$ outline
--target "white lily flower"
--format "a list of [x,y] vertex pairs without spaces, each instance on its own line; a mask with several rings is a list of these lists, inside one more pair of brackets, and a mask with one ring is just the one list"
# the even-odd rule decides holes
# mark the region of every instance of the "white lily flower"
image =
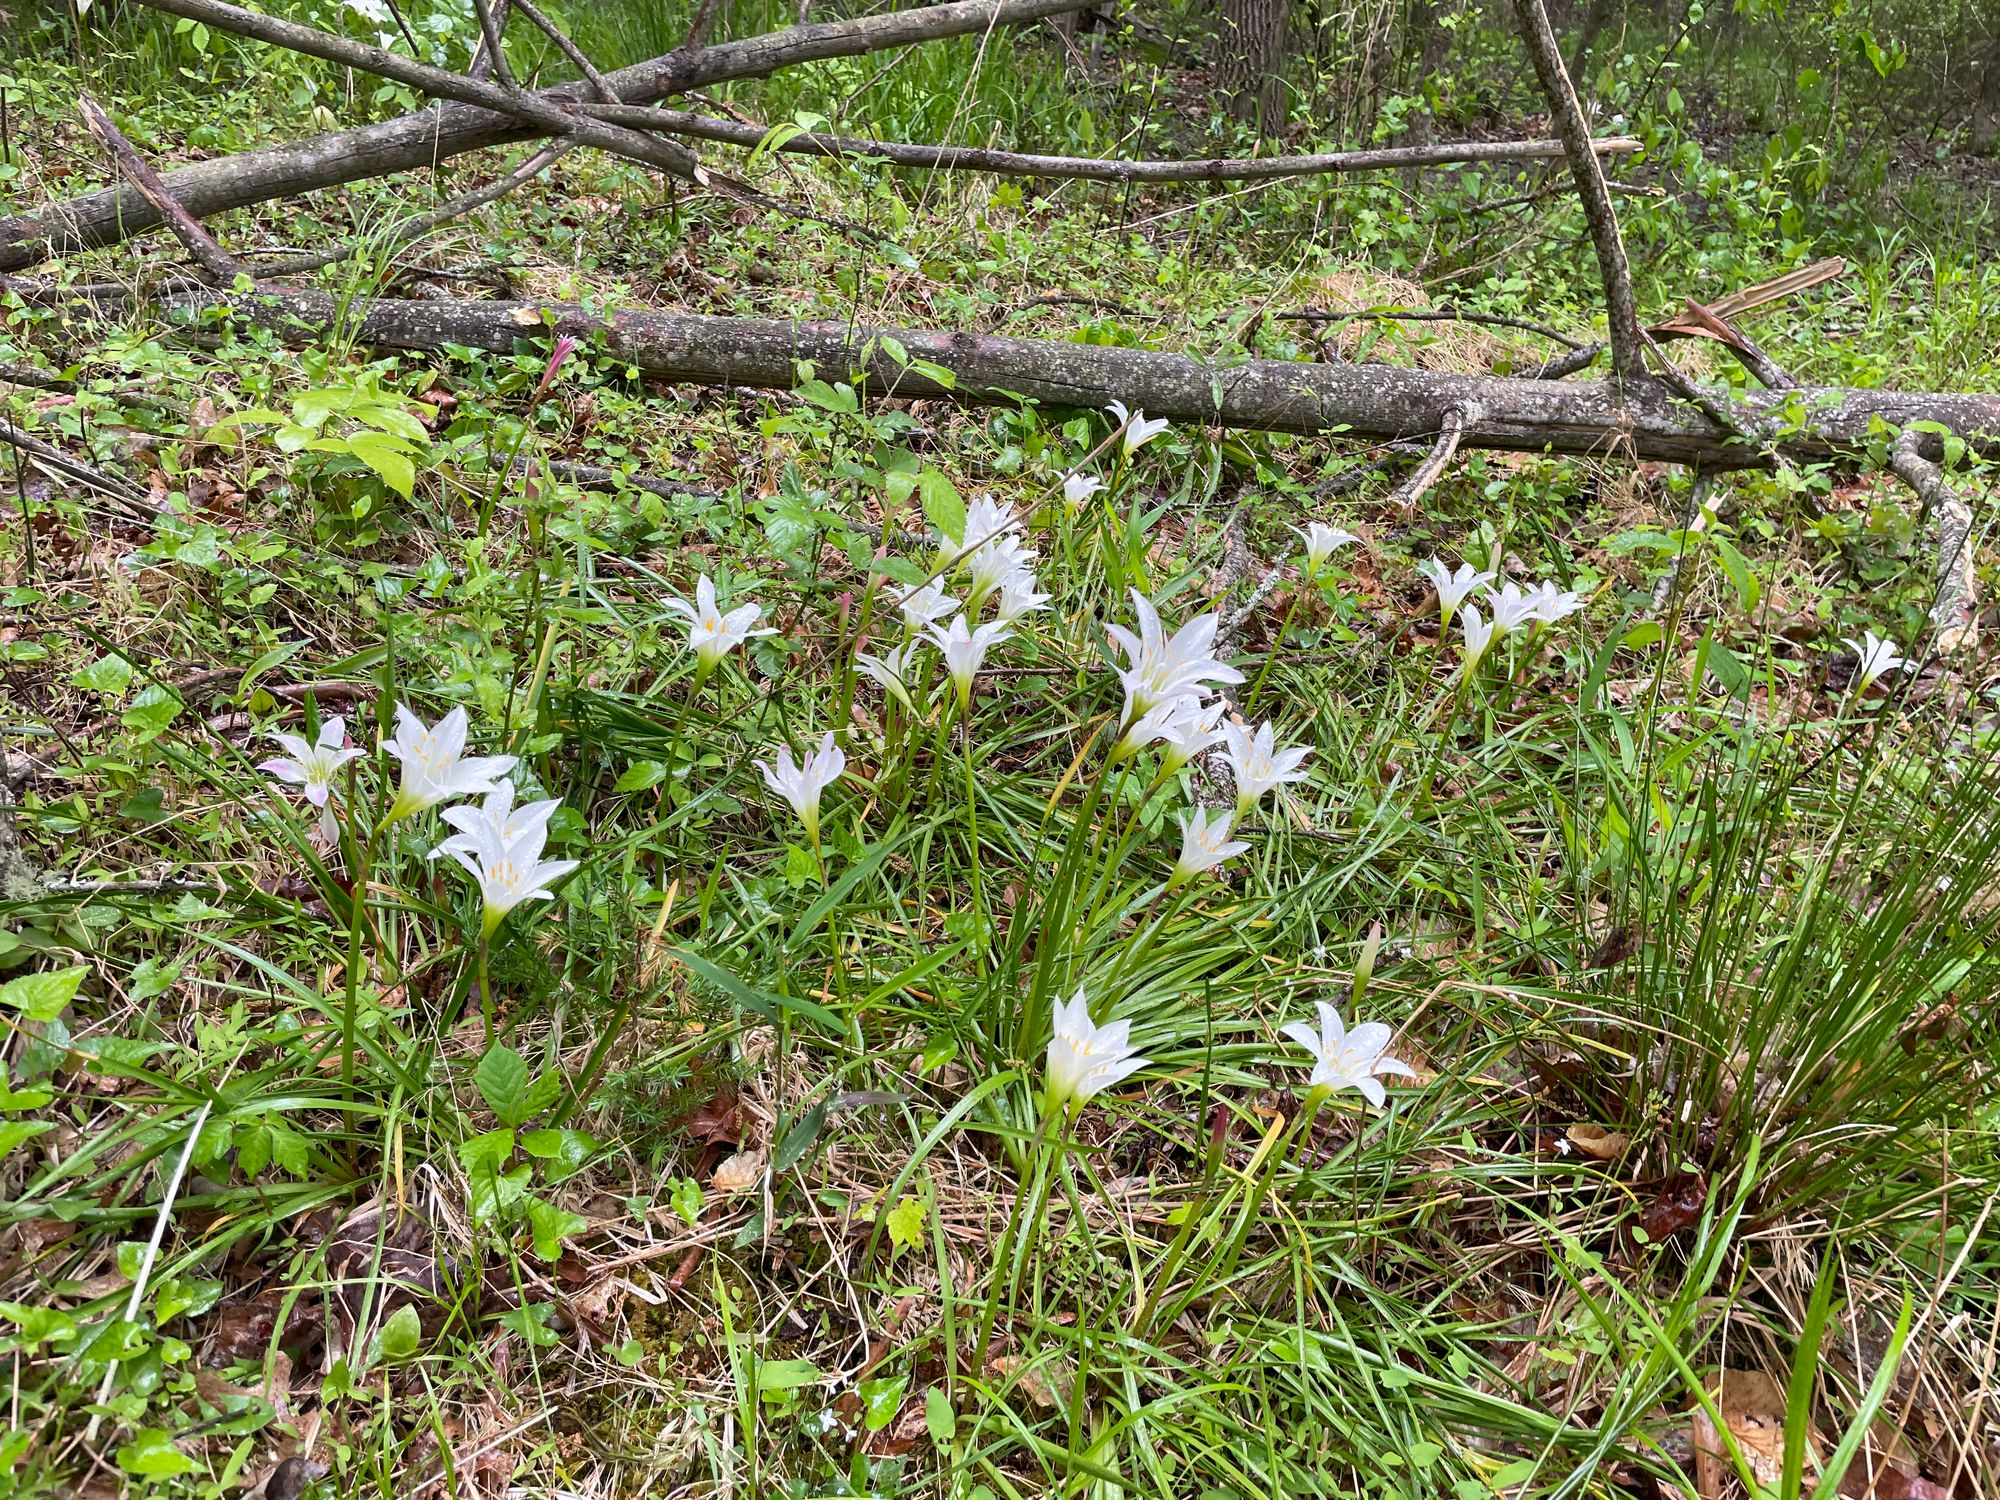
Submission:
[[1130,1022],[1121,1020],[1098,1027],[1091,1022],[1084,993],[1080,988],[1069,1002],[1057,1004],[1052,1018],[1054,1030],[1047,1057],[1049,1102],[1052,1106],[1066,1108],[1079,1105],[1148,1064],[1129,1044]]
[[1128,410],[1123,402],[1115,400],[1107,404],[1105,409],[1116,417],[1123,432],[1122,450],[1128,460],[1138,449],[1172,425],[1170,418],[1146,419],[1143,410]]
[[1210,682],[1242,683],[1244,679],[1240,671],[1209,655],[1218,626],[1218,618],[1212,611],[1195,617],[1168,639],[1155,608],[1137,589],[1130,591],[1141,628],[1137,634],[1117,624],[1106,625],[1107,633],[1123,652],[1129,665],[1118,675],[1127,695],[1120,725],[1129,724],[1160,705],[1180,697],[1197,696],[1201,685]]
[[1312,1092],[1324,1095],[1346,1087],[1358,1090],[1371,1104],[1379,1108],[1386,1101],[1386,1091],[1376,1075],[1387,1074],[1414,1079],[1418,1075],[1406,1064],[1385,1054],[1393,1035],[1390,1027],[1378,1022],[1361,1023],[1348,1032],[1335,1007],[1324,1002],[1315,1002],[1321,1023],[1318,1032],[1306,1022],[1291,1022],[1281,1028],[1281,1033],[1309,1051],[1315,1063],[1307,1085]]
[[1247,841],[1230,840],[1229,835],[1236,816],[1232,813],[1218,811],[1211,817],[1207,810],[1196,807],[1178,819],[1182,834],[1181,852],[1169,880],[1169,888],[1177,886],[1193,876],[1216,867],[1251,847]]
[[967,576],[965,610],[975,614],[988,596],[1014,578],[1025,575],[1032,585],[1032,570],[1037,554],[1013,536],[1006,536],[977,549],[971,556]]
[[1533,603],[1534,619],[1544,625],[1552,625],[1583,608],[1582,595],[1576,591],[1560,590],[1551,582],[1545,581],[1538,584],[1528,595]]
[[1430,582],[1438,597],[1441,628],[1448,628],[1455,611],[1472,591],[1495,578],[1494,572],[1476,570],[1469,564],[1461,564],[1454,570],[1449,568],[1438,558],[1430,557],[1415,570]]
[[435,727],[427,727],[405,704],[395,704],[397,723],[395,735],[383,741],[383,747],[397,757],[401,765],[401,784],[384,823],[392,823],[450,799],[468,796],[484,796],[495,790],[497,781],[513,769],[518,760],[512,755],[466,758],[463,754],[468,733],[468,720],[464,707],[453,708]]
[[441,844],[439,852],[447,853],[472,875],[481,889],[483,903],[482,938],[490,938],[508,912],[529,899],[553,900],[549,885],[578,868],[577,860],[546,861],[541,858],[546,842],[548,816],[555,804],[532,804],[515,813],[510,810],[511,788],[504,784],[489,795],[483,809],[453,808],[448,811],[464,815],[453,822],[464,831]]
[[258,768],[281,782],[298,786],[306,800],[314,807],[325,809],[334,790],[334,778],[342,766],[364,754],[361,748],[344,748],[345,726],[343,717],[335,716],[321,721],[316,741],[308,742],[304,737],[280,731],[267,731],[267,736],[277,742],[288,755],[259,762]]
[[1063,491],[1065,502],[1070,509],[1076,509],[1093,496],[1106,488],[1105,482],[1100,478],[1079,472],[1067,475],[1063,481]]
[[1006,539],[1011,539],[1022,524],[1010,507],[983,496],[976,497],[967,505],[962,533],[957,538],[938,532],[936,538],[939,549],[939,567],[948,567],[964,560],[968,555]]
[[818,846],[820,805],[823,791],[839,777],[845,769],[846,757],[836,744],[833,731],[827,730],[817,748],[795,763],[789,745],[778,748],[775,767],[762,760],[755,761],[768,787],[787,801],[801,821],[811,842]]
[[762,613],[761,605],[747,603],[725,614],[719,610],[713,580],[705,574],[697,578],[695,603],[673,598],[664,602],[664,607],[686,619],[689,629],[689,645],[697,654],[699,675],[705,676],[732,650],[742,645],[750,638],[777,634],[775,628],[754,628]]
[[1469,678],[1498,633],[1494,626],[1484,621],[1476,607],[1467,604],[1460,624],[1464,635],[1462,662],[1464,675]]
[[1889,672],[1907,668],[1914,663],[1898,653],[1893,643],[1879,637],[1872,631],[1865,631],[1862,639],[1845,638],[1844,643],[1855,651],[1857,658],[1854,691],[1858,693],[1866,692],[1879,678]]
[[1493,611],[1492,631],[1495,638],[1502,637],[1538,618],[1538,598],[1535,592],[1526,591],[1510,579],[1497,590],[1488,588],[1487,595]]
[[440,818],[459,832],[440,843],[430,856],[495,847],[504,850],[521,844],[532,836],[538,849],[546,842],[548,821],[561,802],[554,798],[513,807],[514,787],[510,781],[501,780],[479,805],[460,805],[443,809]]
[[1287,783],[1306,779],[1308,773],[1300,768],[1311,752],[1305,746],[1279,751],[1275,748],[1275,728],[1268,722],[1259,725],[1254,734],[1233,720],[1224,723],[1225,757],[1230,764],[1237,791],[1237,812],[1241,816],[1267,792]]
[[915,711],[908,683],[909,670],[917,642],[910,641],[880,656],[857,651],[854,659],[857,668],[880,685],[909,711]]
[[1037,591],[1035,576],[1024,569],[1002,581],[997,598],[996,617],[998,622],[1010,625],[1027,615],[1045,609],[1052,595]]
[[1156,705],[1131,723],[1111,752],[1114,763],[1156,742],[1165,743],[1163,773],[1169,776],[1202,751],[1224,739],[1220,724],[1228,705],[1220,698],[1207,705],[1191,693]]
[[987,651],[1011,636],[1012,631],[1006,623],[999,621],[988,622],[970,630],[962,613],[951,620],[948,628],[931,627],[927,637],[940,649],[948,672],[952,679],[962,711],[968,708],[973,680],[981,668]]
[[1308,577],[1316,576],[1334,551],[1339,548],[1359,541],[1359,537],[1343,529],[1312,520],[1305,529],[1291,528],[1305,545],[1305,571]]
[[893,589],[907,628],[914,632],[948,617],[960,610],[960,601],[947,592],[941,579],[934,578],[919,587]]

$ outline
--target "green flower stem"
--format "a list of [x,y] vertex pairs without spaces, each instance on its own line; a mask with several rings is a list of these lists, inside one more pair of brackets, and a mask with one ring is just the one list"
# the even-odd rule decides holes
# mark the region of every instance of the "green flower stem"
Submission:
[[[355,1076],[358,1000],[363,932],[367,925],[366,906],[376,840],[386,821],[375,825],[360,844],[351,886],[349,932],[342,1012],[342,1097],[351,1097]],[[350,773],[350,795],[353,789]]]
[[[1266,652],[1265,659],[1246,699],[1242,711],[1246,720],[1253,717],[1266,680],[1273,664],[1281,651],[1305,589],[1301,588],[1293,592],[1271,648]],[[1316,581],[1317,573],[1308,573],[1303,581],[1308,585]]]
[[[974,1371],[984,1370],[985,1356],[997,1318],[1003,1289],[1011,1306],[1018,1279],[1017,1245],[1024,1245],[1038,1232],[1046,1211],[1051,1158],[1061,1153],[1061,1124],[1066,1118],[1066,1101],[1047,1099],[1024,1163],[1024,1181],[1016,1194],[1004,1232],[974,1350]],[[1057,1127],[1053,1152],[1049,1138],[1052,1125]]]
[[485,1046],[491,1048],[495,1037],[495,1020],[488,974],[489,934],[496,923],[483,921],[477,947],[476,970]]

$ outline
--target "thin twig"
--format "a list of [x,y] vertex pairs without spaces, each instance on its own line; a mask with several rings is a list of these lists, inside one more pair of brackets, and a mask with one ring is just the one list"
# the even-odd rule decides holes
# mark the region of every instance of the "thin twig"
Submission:
[[1436,482],[1457,451],[1464,432],[1468,426],[1476,425],[1483,415],[1482,407],[1476,401],[1468,401],[1448,410],[1443,416],[1438,436],[1428,455],[1391,495],[1386,503],[1400,509],[1406,517],[1413,514],[1419,501]]
[[[602,103],[619,103],[618,92],[568,35],[529,0],[511,0],[512,7],[517,10],[548,37],[579,70],[589,83]],[[494,8],[496,18],[501,17],[506,0],[501,0]]]
[[134,487],[67,456],[53,446],[0,418],[0,441],[9,444],[55,475],[86,486],[126,506],[137,518],[150,520],[157,519],[147,508],[145,496]]
[[1584,347],[1580,342],[1548,325],[1502,315],[1465,310],[1452,305],[1434,309],[1373,308],[1355,311],[1304,309],[1274,315],[1278,320],[1308,322],[1316,325],[1370,319],[1421,322],[1457,322],[1514,329],[1533,333],[1575,351]]

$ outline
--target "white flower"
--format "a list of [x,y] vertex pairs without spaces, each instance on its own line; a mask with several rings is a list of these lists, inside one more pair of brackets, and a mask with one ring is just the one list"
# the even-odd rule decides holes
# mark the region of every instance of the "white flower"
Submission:
[[700,671],[704,676],[729,652],[753,637],[777,634],[774,628],[753,628],[761,615],[761,606],[749,602],[725,614],[718,607],[713,580],[705,574],[697,578],[696,601],[692,604],[679,598],[665,601],[665,609],[678,614],[689,623],[689,646],[696,651]]
[[1122,650],[1129,665],[1118,675],[1127,695],[1120,725],[1129,724],[1161,704],[1183,697],[1196,696],[1202,684],[1213,681],[1240,683],[1245,680],[1240,672],[1209,655],[1219,623],[1213,611],[1193,618],[1169,639],[1152,604],[1136,589],[1130,591],[1141,628],[1138,635],[1118,624],[1107,625],[1107,633]]
[[1448,628],[1455,611],[1474,589],[1492,580],[1495,575],[1490,571],[1475,570],[1470,564],[1461,564],[1456,570],[1450,569],[1438,558],[1430,557],[1415,570],[1430,582],[1438,597],[1441,627]]
[[463,706],[454,709],[434,727],[428,729],[414,712],[398,702],[396,734],[383,742],[383,748],[395,755],[401,763],[401,784],[385,822],[391,823],[448,800],[465,796],[483,796],[495,790],[495,783],[515,767],[516,757],[510,755],[465,758],[463,754],[468,733],[468,720]]
[[344,717],[336,716],[322,721],[316,742],[281,731],[269,731],[268,736],[287,752],[287,756],[262,761],[257,767],[282,782],[299,786],[306,800],[315,807],[325,809],[334,788],[334,777],[341,767],[364,753],[360,748],[342,748],[345,737]]
[[942,580],[934,578],[921,586],[904,589],[892,589],[897,599],[907,628],[914,631],[948,617],[960,609],[960,602],[945,591]]
[[1026,615],[1046,608],[1051,595],[1037,591],[1034,575],[1024,569],[1003,581],[997,598],[995,619],[1004,624],[1011,624]]
[[1348,1033],[1334,1005],[1316,1001],[1321,1026],[1317,1033],[1308,1022],[1287,1023],[1280,1031],[1311,1053],[1315,1064],[1308,1085],[1312,1091],[1326,1093],[1349,1087],[1359,1090],[1370,1103],[1380,1108],[1387,1095],[1376,1074],[1388,1074],[1415,1079],[1415,1071],[1399,1060],[1384,1055],[1393,1034],[1389,1027],[1377,1022],[1362,1023]]
[[976,613],[986,597],[1012,580],[1025,576],[1032,586],[1035,553],[1013,536],[1005,536],[978,549],[972,555],[968,571],[966,609]]
[[960,535],[954,537],[940,531],[937,535],[940,567],[949,567],[982,548],[1011,537],[1022,523],[1010,508],[987,497],[976,497],[966,507],[964,524]]
[[1552,582],[1544,581],[1531,590],[1528,596],[1533,603],[1534,618],[1542,624],[1552,625],[1581,609],[1584,603],[1579,592],[1558,589]]
[[908,684],[908,673],[917,642],[911,641],[880,656],[857,651],[854,658],[856,667],[879,684],[908,710],[915,712]]
[[510,808],[513,789],[504,783],[489,794],[482,809],[452,808],[444,816],[463,831],[440,845],[438,852],[449,854],[479,882],[483,903],[482,936],[489,938],[509,911],[529,899],[553,900],[549,885],[579,867],[574,860],[544,861],[541,856],[546,843],[548,818],[557,803],[535,803],[514,812]]
[[1862,639],[1845,638],[1844,643],[1856,652],[1857,662],[1854,689],[1857,693],[1864,692],[1886,673],[1904,669],[1912,665],[1912,661],[1899,655],[1893,643],[1878,637],[1873,631],[1865,631]]
[[1084,993],[1080,988],[1070,1002],[1056,1005],[1053,1018],[1054,1031],[1047,1057],[1049,1099],[1052,1105],[1064,1107],[1081,1104],[1147,1064],[1147,1059],[1137,1056],[1129,1043],[1130,1021],[1118,1021],[1099,1027],[1091,1022]]
[[1097,477],[1078,472],[1067,475],[1063,481],[1063,491],[1066,504],[1072,509],[1079,507],[1087,500],[1106,488],[1105,482]]
[[1212,818],[1206,810],[1196,807],[1178,820],[1182,833],[1182,848],[1169,882],[1170,886],[1176,886],[1195,875],[1215,867],[1250,848],[1248,841],[1231,841],[1229,837],[1235,814],[1217,811]]
[[1307,773],[1299,768],[1311,752],[1305,747],[1276,751],[1274,728],[1269,722],[1260,725],[1254,734],[1232,720],[1222,726],[1226,747],[1225,756],[1231,767],[1237,790],[1237,810],[1240,816],[1267,792],[1286,783],[1306,779]]
[[819,839],[819,817],[822,792],[844,772],[846,757],[835,743],[833,731],[827,730],[817,748],[795,763],[789,746],[778,749],[775,769],[764,760],[755,761],[768,787],[789,802],[807,832],[809,840],[817,846]]
[[1495,638],[1505,635],[1538,617],[1537,594],[1522,590],[1517,583],[1509,580],[1498,591],[1488,588],[1487,593],[1493,612],[1492,633]]
[[1469,679],[1497,633],[1495,627],[1482,619],[1476,607],[1467,604],[1461,622],[1464,637],[1463,671]]
[[443,821],[460,831],[433,849],[431,857],[490,846],[507,849],[532,837],[537,840],[537,849],[546,841],[548,820],[560,804],[556,798],[529,803],[517,808],[513,806],[514,789],[511,781],[500,781],[478,806],[462,805],[446,808],[440,815]]
[[1111,753],[1115,762],[1155,742],[1164,742],[1163,773],[1170,776],[1200,752],[1222,740],[1221,720],[1228,706],[1220,698],[1206,705],[1194,695],[1173,698],[1148,710],[1129,726]]
[[948,630],[933,626],[927,635],[939,647],[957,693],[962,710],[968,707],[973,679],[980,669],[987,651],[1012,635],[1010,627],[1002,621],[989,622],[968,630],[964,615],[951,619]]
[[1115,416],[1123,430],[1123,453],[1129,459],[1140,447],[1172,425],[1170,419],[1147,419],[1142,410],[1129,411],[1123,402],[1114,400],[1104,408]]
[[1318,521],[1311,521],[1304,530],[1292,528],[1305,544],[1306,573],[1309,577],[1317,575],[1333,552],[1341,547],[1361,540],[1354,534]]

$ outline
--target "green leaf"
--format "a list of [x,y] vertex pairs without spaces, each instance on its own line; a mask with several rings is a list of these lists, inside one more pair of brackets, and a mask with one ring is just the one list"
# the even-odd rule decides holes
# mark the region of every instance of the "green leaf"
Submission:
[[165,685],[155,684],[141,691],[120,716],[123,726],[139,733],[143,739],[150,739],[165,730],[179,714],[183,705],[180,697]]
[[614,793],[630,793],[646,790],[658,785],[667,778],[667,766],[656,760],[642,760],[633,763],[618,777],[613,787]]
[[456,1153],[467,1172],[475,1177],[496,1172],[513,1154],[515,1143],[515,1133],[510,1127],[488,1132],[459,1143]]
[[394,1312],[382,1326],[377,1336],[377,1350],[382,1360],[393,1363],[401,1362],[415,1356],[420,1349],[422,1331],[420,1317],[414,1305],[406,1304]]
[[778,995],[751,985],[684,947],[669,950],[671,956],[696,975],[719,989],[744,1008],[773,1021],[779,1019],[781,1012],[788,1010],[812,1020],[831,1033],[841,1036],[846,1030],[835,1015],[825,1007],[804,999]]
[[130,1474],[151,1478],[168,1478],[189,1472],[198,1467],[196,1461],[179,1450],[165,1429],[147,1428],[137,1433],[131,1442],[118,1449],[117,1461],[121,1469]]
[[938,470],[926,467],[919,476],[919,485],[924,513],[934,527],[953,542],[962,544],[976,540],[965,536],[966,510],[963,500],[948,477]]
[[942,1447],[949,1443],[955,1434],[956,1424],[956,1415],[948,1398],[942,1388],[933,1386],[925,1391],[925,1417],[926,1429],[935,1445]]
[[792,1170],[816,1142],[824,1126],[828,1109],[827,1102],[823,1100],[789,1129],[772,1156],[771,1171],[775,1176]]
[[885,1217],[885,1222],[891,1241],[892,1255],[919,1243],[924,1230],[926,1217],[924,1203],[914,1196],[905,1195]]
[[471,1179],[471,1191],[468,1205],[475,1220],[486,1221],[501,1217],[527,1196],[532,1168],[524,1163],[506,1172],[474,1174]]
[[547,1175],[550,1181],[558,1181],[577,1171],[598,1147],[597,1140],[586,1132],[570,1129],[543,1129],[524,1133],[520,1138],[520,1146],[528,1155],[553,1164]]
[[156,959],[147,959],[135,966],[129,981],[129,996],[137,1003],[168,993],[178,981],[182,971],[180,965],[164,963]]
[[526,1061],[517,1051],[504,1045],[496,1044],[487,1050],[475,1069],[474,1082],[488,1106],[504,1125],[516,1126],[528,1118],[529,1072]]
[[588,1228],[588,1219],[532,1196],[526,1203],[536,1257],[549,1262],[555,1261],[561,1253],[561,1241],[573,1237]]
[[123,694],[130,683],[134,674],[132,666],[126,659],[114,652],[74,671],[71,675],[73,685],[113,697]]
[[861,1382],[856,1389],[863,1404],[863,1420],[865,1429],[870,1432],[879,1432],[889,1427],[898,1415],[908,1379],[905,1374],[891,1377],[882,1377]]
[[27,1020],[44,1023],[55,1021],[75,994],[86,972],[83,966],[68,969],[44,971],[21,976],[0,987],[0,1003],[19,1010]]
[[669,1202],[674,1211],[692,1228],[698,1224],[705,1201],[705,1195],[699,1182],[692,1178],[674,1179],[670,1185]]
[[756,1368],[756,1383],[758,1391],[764,1394],[788,1392],[821,1381],[824,1377],[815,1365],[804,1359],[761,1361]]
[[54,1121],[11,1121],[0,1124],[0,1159],[4,1159],[26,1142],[54,1128]]
[[560,1336],[546,1325],[554,1310],[552,1303],[538,1302],[507,1311],[498,1320],[501,1325],[523,1336],[532,1346],[547,1347],[560,1343]]
[[0,1315],[17,1324],[19,1328],[18,1339],[30,1347],[44,1342],[73,1343],[78,1331],[76,1321],[66,1313],[52,1308],[31,1304],[0,1302]]

